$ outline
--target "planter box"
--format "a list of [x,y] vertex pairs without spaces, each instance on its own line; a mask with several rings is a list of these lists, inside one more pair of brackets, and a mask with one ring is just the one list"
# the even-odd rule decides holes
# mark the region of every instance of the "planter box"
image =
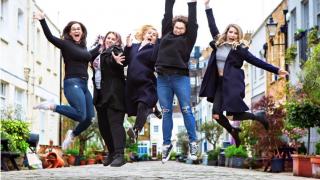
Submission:
[[212,166],[217,166],[218,164],[218,160],[208,160],[208,161],[207,165]]
[[275,158],[271,159],[271,171],[274,172],[282,172],[284,169],[284,160],[281,158]]
[[294,154],[292,155],[293,161],[293,174],[294,176],[298,176],[311,177],[312,175],[312,171],[311,162],[310,160],[311,156],[304,155],[300,155]]
[[313,157],[311,158],[312,172],[312,177],[316,178],[320,178],[320,156],[315,156],[317,157]]
[[231,167],[236,168],[243,168],[244,161],[245,159],[241,157],[233,157],[229,160],[231,160]]

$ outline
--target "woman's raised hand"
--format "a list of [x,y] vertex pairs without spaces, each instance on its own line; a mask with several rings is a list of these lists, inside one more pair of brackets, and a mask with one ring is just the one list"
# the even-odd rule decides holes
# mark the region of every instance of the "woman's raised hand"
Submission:
[[35,13],[34,12],[33,19],[41,20],[45,18],[45,14],[43,12],[40,11]]
[[207,10],[208,9],[210,8],[209,2],[210,4],[210,0],[204,0],[204,4]]
[[122,53],[118,54],[119,55],[115,55],[113,51],[112,54],[112,55],[117,64],[123,65],[122,62],[125,61],[125,56],[122,56]]
[[132,41],[131,34],[128,34],[127,38],[126,36],[126,45],[127,47],[131,47],[132,45]]
[[286,71],[282,69],[279,69],[278,74],[279,76],[284,77],[287,75],[288,75],[290,74]]

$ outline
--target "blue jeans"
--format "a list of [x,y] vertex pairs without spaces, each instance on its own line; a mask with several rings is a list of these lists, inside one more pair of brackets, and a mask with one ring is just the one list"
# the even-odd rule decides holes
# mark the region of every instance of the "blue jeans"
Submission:
[[157,92],[160,104],[163,114],[163,124],[162,128],[163,134],[163,144],[166,145],[171,144],[171,140],[173,125],[173,120],[172,116],[173,112],[173,103],[174,93],[177,96],[182,114],[183,114],[184,123],[189,137],[189,142],[193,142],[197,140],[196,134],[195,123],[195,119],[192,112],[190,100],[191,94],[190,78],[188,76],[176,75],[159,75],[157,78]]
[[78,122],[80,122],[79,123],[73,131],[73,135],[78,136],[78,135],[89,127],[91,123],[91,121],[94,116],[94,109],[93,105],[92,96],[89,91],[88,88],[87,84],[87,80],[79,78],[70,78],[64,80],[64,93],[69,105],[57,105],[55,109],[55,112],[59,112],[58,113],[68,117]]

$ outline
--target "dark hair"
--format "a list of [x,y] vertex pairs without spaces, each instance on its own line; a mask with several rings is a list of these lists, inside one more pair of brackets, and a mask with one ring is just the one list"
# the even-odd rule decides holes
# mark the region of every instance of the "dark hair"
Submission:
[[86,46],[87,28],[86,30],[86,28],[83,24],[77,21],[70,21],[63,30],[63,37],[64,39],[73,41],[73,39],[69,34],[71,30],[71,26],[75,24],[79,24],[81,28],[83,33],[81,38],[80,41],[80,45],[82,46]]
[[175,16],[172,20],[172,25],[174,28],[174,25],[178,22],[184,23],[187,28],[188,22],[188,17],[180,15],[179,16]]

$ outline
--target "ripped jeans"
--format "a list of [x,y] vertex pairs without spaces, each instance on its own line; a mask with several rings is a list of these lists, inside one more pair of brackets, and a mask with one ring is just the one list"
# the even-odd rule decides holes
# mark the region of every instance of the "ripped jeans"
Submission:
[[188,76],[176,75],[158,75],[157,80],[157,92],[159,100],[160,105],[162,109],[163,117],[162,127],[163,135],[163,144],[166,145],[171,144],[171,140],[173,125],[173,105],[174,93],[178,99],[181,111],[183,115],[184,122],[189,138],[189,142],[197,141],[195,125],[195,119],[192,112],[190,100],[191,96],[191,90],[190,79]]

